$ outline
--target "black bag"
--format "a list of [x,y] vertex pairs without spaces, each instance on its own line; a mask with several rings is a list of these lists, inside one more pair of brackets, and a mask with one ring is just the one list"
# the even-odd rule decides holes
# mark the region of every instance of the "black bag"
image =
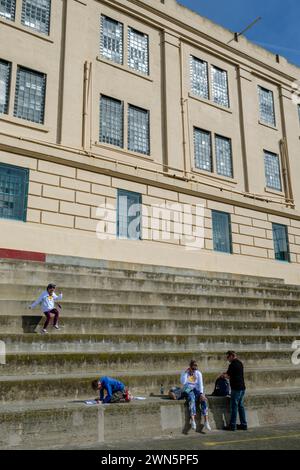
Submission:
[[214,390],[212,394],[212,396],[217,396],[222,397],[230,395],[230,387],[228,379],[220,377],[216,380]]

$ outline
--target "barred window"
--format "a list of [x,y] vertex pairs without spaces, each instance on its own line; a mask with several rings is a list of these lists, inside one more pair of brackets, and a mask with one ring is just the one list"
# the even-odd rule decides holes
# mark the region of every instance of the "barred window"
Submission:
[[4,164],[0,164],[0,218],[12,219],[25,221],[26,217],[28,186],[29,173],[28,169],[13,166]]
[[8,110],[9,98],[10,85],[11,67],[11,63],[10,63],[6,61],[0,60],[0,113],[8,114]]
[[123,64],[123,24],[103,15],[101,17],[101,25],[100,46],[100,50],[101,56],[107,59],[119,64]]
[[219,68],[212,66],[211,70],[212,78],[212,86],[213,100],[215,103],[225,107],[229,107],[228,81],[227,72]]
[[24,25],[34,29],[41,33],[49,35],[50,26],[51,0],[23,0],[22,8],[21,21]]
[[260,117],[261,121],[272,126],[276,126],[275,112],[274,105],[274,99],[273,92],[264,88],[259,86],[258,88],[259,90],[259,99],[260,113]]
[[140,193],[131,192],[118,189],[117,210],[117,235],[119,238],[123,238],[136,240],[141,239],[141,225],[142,203],[142,199]]
[[232,244],[231,229],[231,225],[230,214],[223,212],[212,210],[212,220],[213,242],[214,250],[221,252],[232,253]]
[[144,74],[149,75],[149,64],[148,39],[148,35],[140,32],[130,27],[128,29],[128,66],[133,69]]
[[209,99],[208,71],[208,63],[192,56],[190,58],[190,73],[191,81],[192,93],[205,99]]
[[132,151],[137,152],[148,155],[150,154],[150,142],[149,119],[149,111],[130,105],[129,104],[128,115],[128,149]]
[[229,177],[233,177],[232,153],[231,139],[216,135],[215,138],[216,154],[216,158],[217,174]]
[[212,158],[211,137],[211,133],[194,127],[194,146],[195,164],[196,168],[207,171],[212,172]]
[[273,233],[274,249],[275,255],[275,259],[282,261],[290,261],[289,244],[288,237],[288,233],[287,226],[273,223],[272,225]]
[[34,122],[44,124],[45,88],[46,90],[46,75],[41,73],[24,68],[19,66],[17,71],[16,92],[15,97],[14,116]]
[[280,170],[280,166],[279,157],[278,155],[270,152],[265,152],[264,159],[265,165],[266,187],[280,191],[282,190],[282,188]]
[[104,142],[110,144],[115,145],[119,147],[123,147],[123,104],[121,101],[101,95],[100,100],[100,136],[99,138],[100,142]]
[[0,16],[13,21],[15,20],[15,16],[16,0],[0,0]]

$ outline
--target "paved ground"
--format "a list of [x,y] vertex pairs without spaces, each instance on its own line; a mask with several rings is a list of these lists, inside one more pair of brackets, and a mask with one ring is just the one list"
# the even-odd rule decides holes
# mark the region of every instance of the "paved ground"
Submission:
[[112,445],[101,445],[90,447],[87,449],[100,450],[182,450],[278,450],[300,450],[300,423],[286,426],[276,426],[251,429],[247,432],[243,431],[230,432],[222,431],[216,431],[204,434],[190,434],[186,436],[164,439],[140,440],[140,441],[116,443]]

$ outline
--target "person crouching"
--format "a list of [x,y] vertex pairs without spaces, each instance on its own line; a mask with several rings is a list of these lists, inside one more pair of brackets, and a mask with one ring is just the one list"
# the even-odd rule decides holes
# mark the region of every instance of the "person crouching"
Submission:
[[107,404],[108,403],[114,403],[127,402],[131,401],[132,397],[130,393],[126,387],[123,383],[113,378],[106,376],[104,376],[99,379],[92,382],[92,386],[93,390],[99,392],[99,399],[95,400],[99,403]]

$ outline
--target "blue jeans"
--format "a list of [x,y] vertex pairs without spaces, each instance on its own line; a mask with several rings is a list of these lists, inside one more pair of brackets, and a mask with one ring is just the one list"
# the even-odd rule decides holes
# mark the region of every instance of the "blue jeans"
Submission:
[[243,426],[247,426],[246,414],[245,411],[244,404],[245,390],[231,390],[230,411],[231,411],[230,426],[232,428],[236,429],[237,413],[239,413],[240,423]]
[[[188,403],[190,416],[196,416],[196,409],[197,401],[198,401],[200,397],[200,393],[195,389],[188,393],[184,392],[183,396],[186,397]],[[204,417],[208,415],[208,404],[207,400],[201,400],[200,403],[201,413]]]

